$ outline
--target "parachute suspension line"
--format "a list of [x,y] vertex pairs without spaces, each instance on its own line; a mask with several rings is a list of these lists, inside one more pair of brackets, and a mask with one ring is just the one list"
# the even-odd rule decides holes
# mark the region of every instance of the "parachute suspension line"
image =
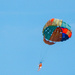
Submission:
[[[40,52],[42,53],[42,56],[41,56],[40,62],[43,62],[46,59],[46,55],[47,55],[49,48],[49,46],[45,50],[45,51],[44,50]],[[44,51],[44,52],[43,51]]]

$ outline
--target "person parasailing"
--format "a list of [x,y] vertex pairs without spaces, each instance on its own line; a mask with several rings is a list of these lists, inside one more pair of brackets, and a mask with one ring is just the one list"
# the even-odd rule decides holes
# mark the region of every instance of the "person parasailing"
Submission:
[[42,67],[42,62],[41,63],[40,61],[38,70],[39,72]]

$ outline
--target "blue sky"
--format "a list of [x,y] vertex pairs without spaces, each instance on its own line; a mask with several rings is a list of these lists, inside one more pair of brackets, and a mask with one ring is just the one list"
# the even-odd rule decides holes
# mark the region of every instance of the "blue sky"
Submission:
[[[75,75],[75,0],[1,0],[0,3],[0,75]],[[42,31],[43,27],[48,20],[52,18],[56,18],[61,19],[71,25],[72,31],[72,38],[64,42],[57,43],[54,45],[50,46],[45,44],[43,41]],[[47,49],[48,51],[44,59],[43,66],[40,72],[37,72],[38,66],[39,63],[41,58],[44,54],[46,51]]]

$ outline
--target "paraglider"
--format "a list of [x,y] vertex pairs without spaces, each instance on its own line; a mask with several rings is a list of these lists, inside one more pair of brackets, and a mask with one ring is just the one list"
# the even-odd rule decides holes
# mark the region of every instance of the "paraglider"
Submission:
[[[53,45],[57,42],[62,42],[68,40],[70,37],[71,39],[72,33],[72,31],[70,25],[63,21],[63,20],[53,18],[51,19],[47,22],[43,28],[43,32],[42,30],[43,35],[43,39],[44,43],[45,43],[49,45]],[[41,64],[40,62],[38,72],[41,68],[42,66],[42,62]]]

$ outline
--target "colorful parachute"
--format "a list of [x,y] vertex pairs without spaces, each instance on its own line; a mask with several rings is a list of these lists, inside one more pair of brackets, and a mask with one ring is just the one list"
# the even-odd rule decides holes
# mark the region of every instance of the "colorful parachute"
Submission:
[[52,19],[49,20],[45,25],[42,32],[43,32],[44,39],[42,40],[47,44],[51,45],[55,44],[55,42],[65,41],[71,37],[72,35],[71,27],[69,26],[70,25],[65,22],[61,20],[52,18]]

